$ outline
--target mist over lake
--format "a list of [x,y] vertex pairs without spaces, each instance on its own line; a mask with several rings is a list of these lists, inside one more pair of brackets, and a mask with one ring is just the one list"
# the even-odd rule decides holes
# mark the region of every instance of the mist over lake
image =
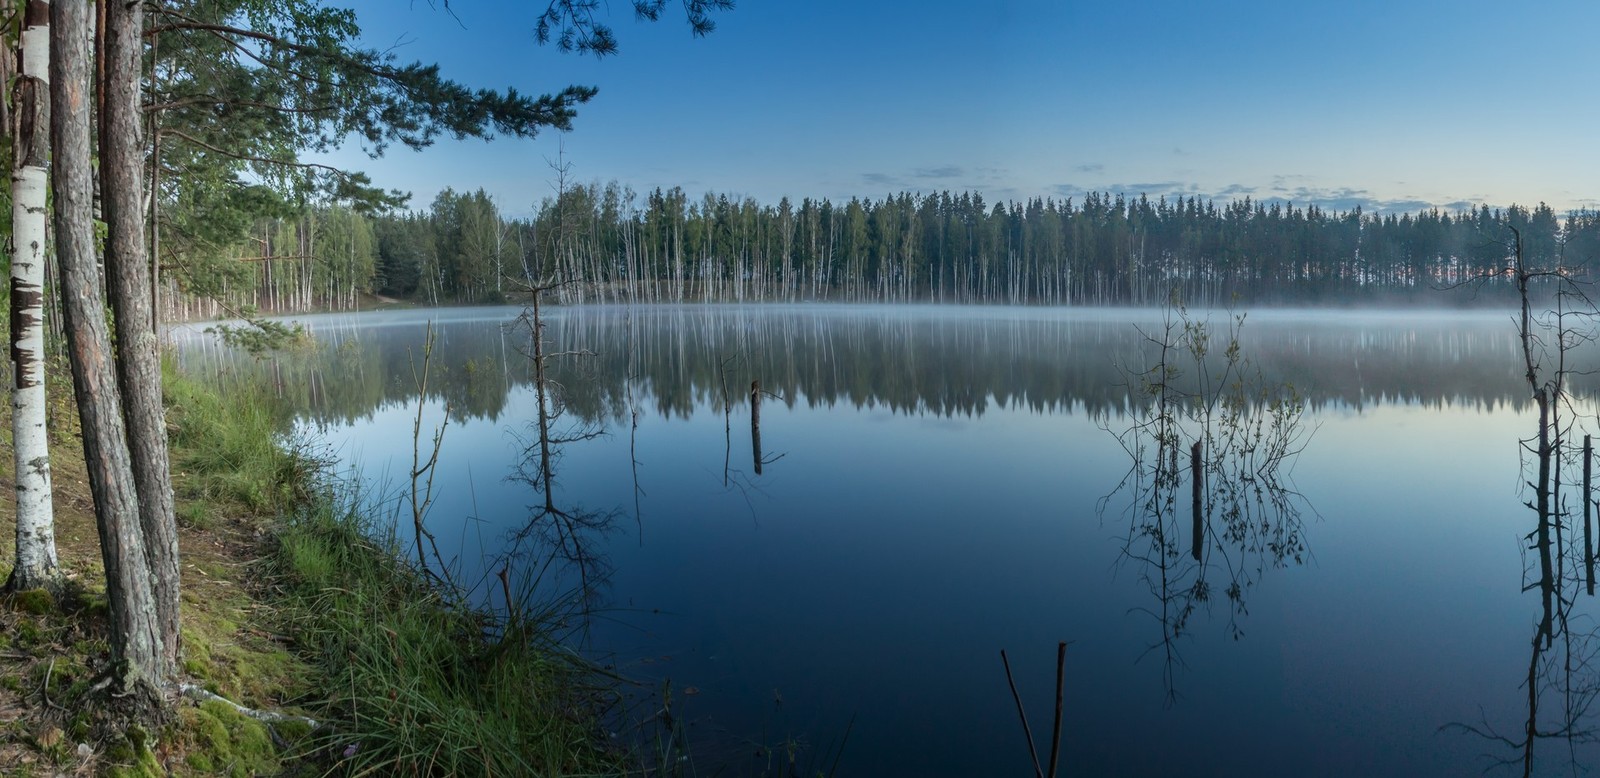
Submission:
[[[183,369],[219,381],[266,382],[292,403],[300,431],[346,461],[410,543],[408,490],[419,401],[424,460],[433,431],[445,422],[427,525],[456,576],[495,602],[502,566],[553,598],[583,590],[571,626],[583,651],[638,684],[623,687],[638,714],[649,715],[669,678],[673,711],[705,763],[781,763],[790,738],[824,772],[842,746],[837,774],[1023,775],[1032,763],[998,652],[1005,649],[1036,740],[1049,741],[1057,642],[1066,641],[1062,773],[1091,775],[1466,774],[1521,754],[1453,723],[1514,735],[1527,728],[1530,637],[1541,617],[1527,538],[1534,529],[1520,444],[1539,430],[1509,313],[1280,310],[1187,312],[1209,329],[1215,348],[1172,383],[1190,393],[1202,375],[1242,377],[1295,404],[1299,433],[1274,477],[1204,485],[1233,491],[1234,520],[1218,512],[1191,543],[1187,476],[1153,475],[1181,496],[1175,536],[1152,544],[1145,493],[1126,485],[1139,466],[1122,436],[1149,417],[1147,378],[1177,312],[1147,309],[804,305],[560,306],[545,310],[551,386],[557,437],[550,501],[577,520],[550,529],[543,486],[529,476],[539,405],[527,330],[508,326],[521,308],[471,308],[299,316],[317,348],[256,358],[229,350],[196,326],[173,332]],[[426,397],[415,379],[429,322],[436,336]],[[1581,598],[1565,613],[1576,635],[1592,631],[1593,602]],[[1229,373],[1223,348],[1234,326],[1246,366]],[[1567,740],[1538,741],[1552,770],[1565,763]],[[1572,376],[1577,412],[1587,411],[1593,376]],[[1593,745],[1576,743],[1578,764],[1594,763]]]

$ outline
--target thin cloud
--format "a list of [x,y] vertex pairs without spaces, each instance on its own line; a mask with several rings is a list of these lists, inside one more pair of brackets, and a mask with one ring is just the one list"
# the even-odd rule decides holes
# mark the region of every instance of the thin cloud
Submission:
[[1445,210],[1461,210],[1472,207],[1470,201],[1460,200],[1444,203],[1426,199],[1411,197],[1384,198],[1374,195],[1370,190],[1344,187],[1325,188],[1305,186],[1290,187],[1274,187],[1273,191],[1280,193],[1266,201],[1302,207],[1314,205],[1321,209],[1339,212],[1348,212],[1360,208],[1363,213],[1380,215],[1416,213],[1437,208]]
[[[1433,202],[1417,199],[1399,199],[1401,200],[1375,201],[1372,206],[1375,211],[1385,213],[1415,213],[1429,210],[1437,206]],[[1365,206],[1362,210],[1368,210]]]
[[919,168],[912,174],[918,178],[952,178],[964,176],[965,170],[959,166],[949,165],[931,168]]
[[1083,173],[1100,173],[1104,171],[1105,165],[1098,163],[1091,163],[1078,165],[1073,168],[1074,172]]
[[1058,184],[1051,188],[1054,193],[1067,197],[1076,197],[1085,195],[1091,192],[1118,195],[1133,199],[1143,195],[1151,199],[1156,199],[1160,197],[1199,196],[1204,193],[1196,183],[1177,181],[1152,182],[1114,183],[1089,186],[1074,184]]

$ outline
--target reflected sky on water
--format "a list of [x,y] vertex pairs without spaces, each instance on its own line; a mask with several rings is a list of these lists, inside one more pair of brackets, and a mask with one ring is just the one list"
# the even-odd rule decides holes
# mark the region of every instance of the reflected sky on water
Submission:
[[[1303,555],[1253,574],[1239,607],[1216,592],[1170,640],[1141,566],[1126,555],[1128,502],[1113,493],[1131,466],[1113,434],[1140,416],[1133,371],[1148,363],[1161,311],[837,306],[554,309],[549,317],[549,350],[595,352],[550,363],[566,424],[604,428],[606,436],[561,447],[554,495],[558,504],[609,513],[610,528],[586,534],[611,572],[584,638],[589,649],[644,685],[636,693],[644,711],[660,678],[698,691],[674,700],[705,758],[738,762],[794,736],[817,761],[850,732],[839,774],[1023,774],[1032,767],[998,656],[1006,648],[1041,748],[1047,747],[1057,641],[1068,640],[1063,775],[1475,774],[1506,747],[1440,726],[1461,721],[1515,733],[1526,714],[1527,641],[1540,610],[1537,593],[1524,593],[1523,536],[1532,531],[1517,446],[1535,427],[1508,314],[1253,311],[1240,340],[1266,385],[1292,384],[1306,404],[1304,451],[1281,474],[1299,498]],[[449,416],[430,526],[466,578],[478,577],[544,498],[512,475],[523,461],[537,409],[525,333],[503,328],[515,309],[456,309],[301,317],[320,345],[314,352],[257,359],[231,354],[194,329],[174,333],[184,369],[221,381],[266,382],[295,405],[302,423],[388,496],[410,467],[416,396],[410,364],[431,318],[439,334],[424,428]],[[755,475],[748,395],[751,380],[761,381],[762,474]],[[1534,772],[1566,772],[1567,742],[1546,741]],[[1221,334],[1227,312],[1192,313]],[[1577,746],[1580,764],[1594,764],[1593,747]]]

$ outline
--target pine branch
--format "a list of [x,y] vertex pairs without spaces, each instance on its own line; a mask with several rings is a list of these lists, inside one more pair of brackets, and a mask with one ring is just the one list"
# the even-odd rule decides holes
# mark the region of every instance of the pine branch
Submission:
[[326,164],[269,158],[229,151],[201,140],[183,131],[168,127],[162,129],[162,134],[178,137],[206,150],[238,160],[263,164],[296,168],[321,170],[347,180],[354,179],[359,175]]
[[172,100],[164,103],[147,104],[142,108],[147,114],[194,106],[221,105],[259,108],[283,113],[298,114],[324,113],[336,110],[335,106],[326,105],[304,108],[287,107],[275,104],[257,101],[230,99],[208,94]]

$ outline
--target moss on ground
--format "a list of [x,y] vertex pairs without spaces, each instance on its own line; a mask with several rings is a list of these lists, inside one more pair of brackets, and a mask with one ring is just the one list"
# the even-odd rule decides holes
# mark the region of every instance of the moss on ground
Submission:
[[18,610],[25,613],[36,615],[47,615],[56,609],[56,599],[49,591],[41,589],[16,592],[11,595],[12,604]]
[[281,769],[279,750],[267,725],[244,715],[221,701],[211,700],[183,710],[179,714],[182,727],[196,742],[185,756],[185,766],[209,775],[249,776],[274,774]]

